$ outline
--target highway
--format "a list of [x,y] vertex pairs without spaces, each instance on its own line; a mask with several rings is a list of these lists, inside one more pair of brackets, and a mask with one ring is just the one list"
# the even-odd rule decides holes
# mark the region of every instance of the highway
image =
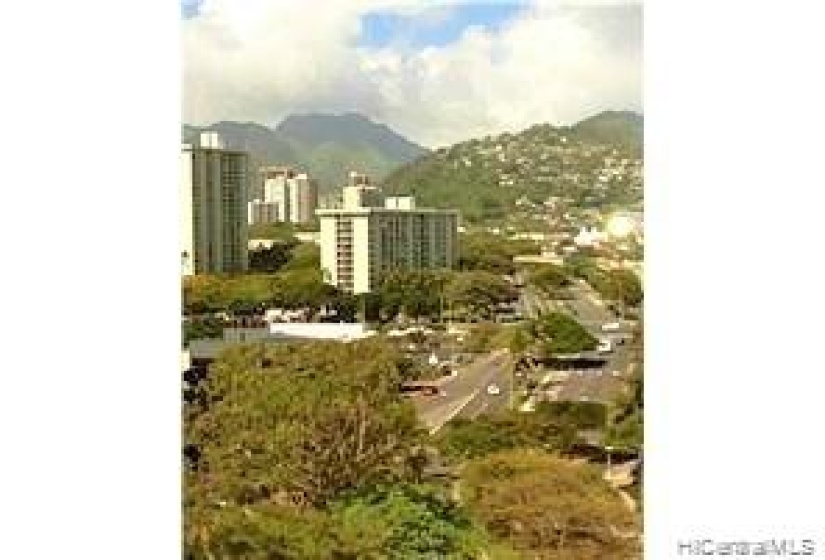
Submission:
[[[460,369],[458,374],[444,380],[441,385],[442,394],[438,396],[418,396],[413,399],[420,419],[431,433],[435,433],[445,424],[454,418],[475,418],[482,414],[491,413],[507,409],[511,398],[511,376],[513,364],[509,351],[499,350],[479,357],[469,365]],[[562,301],[549,301],[528,285],[521,288],[519,305],[525,317],[532,318],[554,309],[570,314],[597,338],[628,338],[631,334],[631,323],[618,321],[613,313],[602,303],[594,290],[583,281],[577,281],[570,289],[571,299]],[[632,362],[632,357],[627,346],[614,344],[614,351],[604,356],[609,360],[602,371],[574,374],[559,385],[555,398],[562,400],[578,400],[582,399],[607,400],[621,389],[622,381],[612,372],[626,373]],[[620,330],[606,334],[601,330],[602,324],[620,322]],[[501,392],[497,395],[489,395],[486,388],[491,384],[496,384]]]
[[[506,409],[510,398],[510,377],[512,369],[512,359],[507,351],[497,351],[482,356],[464,368],[456,375],[447,379],[441,386],[443,395],[431,397],[416,397],[414,401],[419,417],[432,434],[454,417],[474,418],[481,414]],[[496,384],[502,391],[497,395],[489,395],[486,388],[491,384]]]
[[[609,339],[614,342],[613,351],[605,356],[607,363],[600,371],[574,373],[556,387],[551,398],[555,400],[609,400],[611,396],[622,389],[623,381],[612,374],[617,371],[621,376],[627,373],[633,362],[633,357],[626,344],[622,345],[616,343],[621,339],[629,340],[632,334],[632,324],[627,321],[621,321],[607,308],[593,288],[583,280],[577,279],[568,289],[572,298],[560,301],[548,301],[532,287],[528,285],[521,289],[520,305],[526,317],[536,317],[541,313],[556,310],[569,314],[598,339]],[[608,333],[602,331],[602,324],[619,322],[619,330]]]

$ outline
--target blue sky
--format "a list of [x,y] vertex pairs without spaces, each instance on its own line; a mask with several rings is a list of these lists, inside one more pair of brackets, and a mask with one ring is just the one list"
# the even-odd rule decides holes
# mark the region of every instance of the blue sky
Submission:
[[337,113],[358,112],[393,128],[414,141],[432,147],[507,130],[519,130],[538,123],[568,124],[605,109],[641,111],[642,106],[641,5],[638,0],[605,4],[527,0],[473,2],[445,0],[327,0],[314,9],[308,0],[181,0],[184,61],[184,121],[204,126],[221,120],[253,121],[272,126],[290,114],[305,112]]
[[[458,40],[465,29],[471,26],[479,26],[489,30],[495,29],[508,21],[526,7],[526,2],[513,0],[508,2],[433,2],[431,6],[424,8],[413,14],[407,14],[392,10],[374,11],[361,16],[362,33],[358,41],[359,46],[377,48],[399,44],[410,47],[444,46]],[[182,19],[189,19],[198,15],[203,0],[180,0]]]
[[369,13],[362,17],[362,34],[358,44],[368,47],[383,47],[397,42],[411,47],[444,46],[457,40],[465,29],[471,26],[480,26],[486,29],[496,29],[526,7],[523,3],[499,3],[478,3],[442,4],[428,8],[414,15],[406,15],[395,12],[387,11]]
[[181,4],[182,14],[182,18],[187,19],[193,17],[198,14],[198,10],[202,1],[203,0],[180,0]]

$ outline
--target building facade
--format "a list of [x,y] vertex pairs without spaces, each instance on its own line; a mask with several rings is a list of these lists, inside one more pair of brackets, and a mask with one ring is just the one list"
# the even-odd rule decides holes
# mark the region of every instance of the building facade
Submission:
[[317,205],[317,188],[314,182],[304,173],[296,173],[292,168],[281,166],[263,167],[260,172],[263,179],[263,198],[254,200],[249,203],[248,220],[249,224],[279,222],[300,223],[304,224],[312,222]]
[[393,197],[385,199],[380,206],[375,191],[369,190],[369,205],[363,204],[364,197],[347,196],[347,188],[358,188],[351,185],[345,188],[343,208],[317,210],[320,222],[321,265],[325,281],[347,292],[358,294],[374,291],[389,272],[401,269],[450,269],[456,266],[458,259],[458,212],[454,210],[416,208],[413,197]]
[[248,153],[227,149],[216,133],[202,133],[198,146],[184,143],[181,155],[181,254],[183,275],[207,273],[227,273],[245,271],[248,265],[247,246],[246,202],[249,185]]

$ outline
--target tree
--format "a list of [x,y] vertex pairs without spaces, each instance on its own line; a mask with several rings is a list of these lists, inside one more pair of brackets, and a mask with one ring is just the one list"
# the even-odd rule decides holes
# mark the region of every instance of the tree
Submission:
[[290,260],[290,256],[298,242],[290,238],[289,240],[277,240],[269,247],[264,247],[249,251],[249,268],[250,272],[271,273],[278,271]]
[[469,560],[476,558],[485,540],[484,532],[472,522],[466,511],[450,500],[441,490],[426,486],[402,484],[391,486],[370,488],[343,497],[330,504],[328,508],[297,508],[268,504],[203,508],[194,513],[184,533],[185,558],[196,560],[212,558],[234,558],[250,560],[288,559],[301,560],[357,560],[373,558]]
[[461,270],[481,270],[498,274],[514,274],[515,268],[513,261],[514,251],[509,247],[506,239],[486,233],[479,233],[475,234],[466,234],[462,236],[460,244],[460,251],[459,266]]
[[554,401],[543,401],[538,404],[533,414],[548,421],[555,421],[563,425],[570,426],[575,430],[602,429],[606,426],[607,418],[607,406],[600,402]]
[[545,449],[563,453],[568,451],[576,438],[576,426],[542,414],[526,414],[515,411],[507,411],[494,415],[484,415],[474,420],[460,419],[451,420],[441,431],[436,441],[439,449],[445,456],[458,460],[478,458],[497,452],[520,447]]
[[461,314],[467,313],[474,317],[485,318],[494,318],[496,307],[502,304],[512,302],[518,298],[518,292],[512,285],[499,275],[481,270],[454,273],[445,288],[445,296],[452,311]]
[[425,486],[404,484],[373,489],[347,498],[332,506],[331,510],[334,518],[340,522],[343,542],[358,543],[365,557],[417,560],[423,558],[435,558],[449,560],[471,560],[477,557],[483,541],[483,533],[473,525],[472,521],[465,511],[452,501],[439,489]]
[[313,243],[299,243],[292,247],[288,260],[284,265],[284,270],[316,269],[320,269],[320,250],[319,246]]
[[585,328],[565,313],[552,312],[544,314],[526,324],[526,332],[537,348],[544,356],[551,356],[563,354],[574,354],[594,350],[599,342]]
[[371,340],[348,344],[328,343],[241,346],[231,349],[212,365],[205,385],[207,408],[185,416],[185,442],[199,447],[198,475],[193,482],[209,501],[222,500],[240,505],[269,501],[279,496],[311,504],[323,504],[344,490],[404,476],[403,458],[417,441],[419,430],[413,407],[399,395],[398,386],[404,380],[399,365],[400,358],[387,344]]
[[577,464],[542,452],[515,450],[494,454],[468,464],[462,472],[462,496],[468,506],[482,521],[493,537],[505,540],[531,558],[585,560],[634,558],[639,556],[638,521],[602,478],[595,466]]
[[192,319],[183,321],[183,342],[185,346],[190,340],[210,338],[221,338],[225,327],[225,323],[222,319],[216,318],[208,318],[204,319]]
[[339,540],[336,522],[325,512],[313,509],[297,509],[286,506],[264,503],[240,507],[215,503],[185,508],[187,515],[183,536],[185,560],[209,560],[213,558],[255,560],[285,559],[294,560],[358,560],[360,550],[349,548]]
[[641,282],[637,275],[632,271],[624,269],[618,269],[605,271],[597,268],[588,266],[579,270],[579,273],[605,300],[615,302],[623,307],[627,306],[632,307],[638,306],[643,301],[643,292]]
[[382,314],[388,319],[395,317],[400,313],[415,318],[440,316],[442,308],[442,296],[447,275],[445,271],[411,270],[401,270],[392,271],[384,278],[379,289],[379,297]]
[[555,296],[564,288],[571,284],[570,277],[563,267],[552,264],[542,264],[532,270],[528,277],[529,282],[548,295]]
[[637,275],[632,271],[624,269],[616,269],[608,272],[607,277],[608,283],[614,299],[627,306],[634,307],[642,303],[643,293],[641,282]]
[[273,294],[272,303],[281,307],[294,309],[301,308],[319,309],[324,306],[331,305],[339,296],[338,289],[324,282],[319,269],[303,268],[290,270],[286,270],[273,278]]

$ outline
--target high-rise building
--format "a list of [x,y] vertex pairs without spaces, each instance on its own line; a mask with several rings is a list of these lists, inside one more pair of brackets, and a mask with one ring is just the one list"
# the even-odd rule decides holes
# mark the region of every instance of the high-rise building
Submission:
[[207,273],[223,273],[244,271],[247,267],[247,226],[245,217],[247,194],[249,186],[248,153],[226,148],[217,133],[206,132],[201,134],[198,145],[184,144],[182,149],[181,206],[182,271],[184,275]]
[[314,219],[314,212],[317,206],[317,191],[315,183],[304,173],[296,173],[292,168],[281,166],[273,166],[260,169],[263,180],[263,199],[256,199],[250,203],[248,216],[249,224],[275,222],[308,223]]
[[314,181],[309,178],[307,174],[303,173],[296,176],[290,187],[290,220],[294,223],[309,223],[313,221],[315,216],[315,211],[318,204],[317,187]]
[[375,186],[351,184],[344,188],[344,203],[341,208],[317,210],[320,221],[321,264],[325,281],[345,291],[356,294],[374,291],[389,272],[400,269],[451,269],[458,263],[458,229],[459,216],[456,210],[417,208],[413,197],[391,197],[383,199]]

